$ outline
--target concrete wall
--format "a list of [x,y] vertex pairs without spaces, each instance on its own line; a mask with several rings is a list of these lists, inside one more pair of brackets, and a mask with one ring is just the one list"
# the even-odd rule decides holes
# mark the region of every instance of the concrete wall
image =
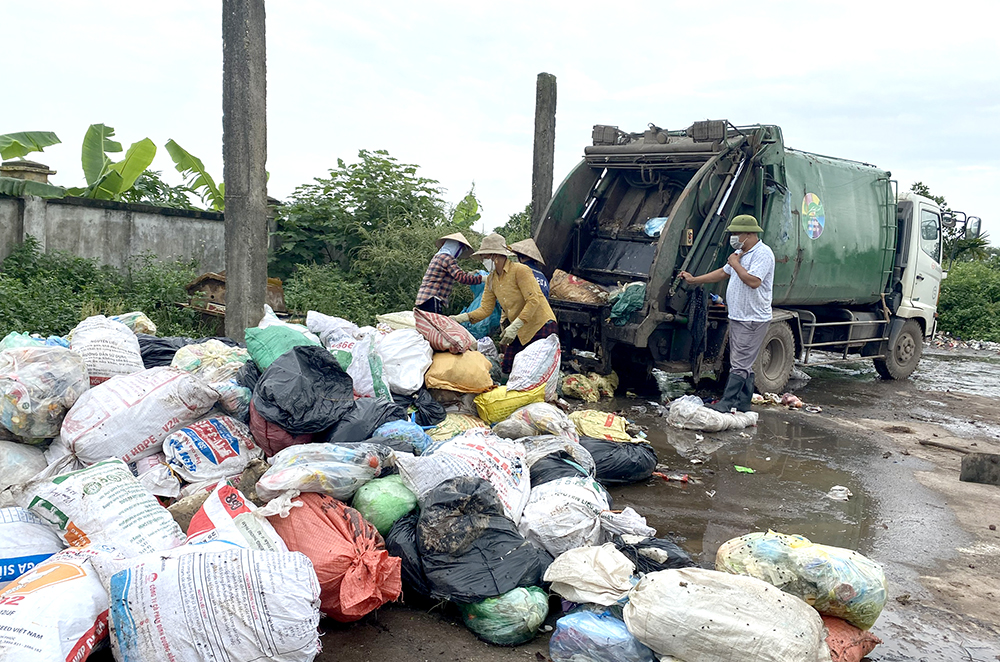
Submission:
[[149,251],[162,260],[197,259],[201,272],[225,270],[225,249],[224,216],[219,213],[170,209],[145,205],[72,198],[49,200],[0,196],[0,259],[7,256],[25,235],[35,235],[44,251],[61,250],[111,266],[122,267],[130,257]]

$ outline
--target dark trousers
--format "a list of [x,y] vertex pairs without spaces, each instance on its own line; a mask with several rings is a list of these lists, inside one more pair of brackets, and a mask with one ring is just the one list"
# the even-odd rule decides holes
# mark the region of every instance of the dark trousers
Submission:
[[443,314],[444,305],[442,301],[435,297],[431,297],[415,307],[421,310],[437,314]]

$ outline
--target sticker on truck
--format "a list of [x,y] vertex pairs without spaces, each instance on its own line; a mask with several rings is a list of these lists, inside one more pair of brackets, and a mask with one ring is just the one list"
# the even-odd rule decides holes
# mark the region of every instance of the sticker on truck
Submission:
[[816,239],[821,236],[824,230],[825,220],[825,214],[823,205],[819,197],[813,193],[806,193],[802,202],[802,216],[804,227],[808,236],[812,239]]

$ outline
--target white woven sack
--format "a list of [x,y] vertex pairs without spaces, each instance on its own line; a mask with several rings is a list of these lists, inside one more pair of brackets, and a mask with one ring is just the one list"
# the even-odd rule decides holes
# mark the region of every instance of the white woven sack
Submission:
[[117,660],[141,660],[145,662],[183,662],[265,660],[273,662],[312,662],[319,651],[319,584],[311,561],[302,553],[249,550],[220,542],[186,545],[169,553],[148,555],[98,567],[109,589],[112,649]]
[[518,529],[527,540],[547,551],[555,557],[571,549],[598,544],[601,540],[602,532],[601,513],[609,509],[610,505],[605,494],[598,484],[588,477],[568,477],[554,480],[540,485],[533,489],[522,514]]
[[558,387],[560,374],[561,352],[558,335],[553,334],[542,339],[531,343],[517,354],[514,358],[509,379],[507,385],[508,390],[527,391],[545,383],[546,401],[554,401],[558,399]]
[[121,460],[111,459],[72,473],[30,481],[17,492],[18,502],[25,508],[55,527],[70,546],[82,546],[92,543],[112,545],[128,556],[170,549],[184,543],[184,534],[171,515],[138,480]]
[[139,343],[135,333],[122,323],[109,319],[102,315],[85,318],[70,333],[70,349],[82,356],[86,364],[91,386],[97,385],[117,375],[127,375],[144,369]]
[[429,455],[425,454],[417,457],[400,454],[396,457],[397,466],[404,483],[421,501],[438,485],[448,479],[460,476],[475,476],[485,479],[493,485],[507,515],[515,524],[519,522],[531,492],[528,466],[525,462],[525,453],[523,445],[496,437],[484,428],[477,428],[465,432],[446,442]]
[[0,611],[0,655],[4,661],[26,660],[84,660],[107,635],[109,601],[107,592],[93,563],[98,558],[118,554],[111,548],[91,544],[86,548],[73,548],[62,551],[41,563],[8,585],[0,594],[3,607]]
[[631,578],[636,569],[634,563],[618,550],[612,542],[599,546],[586,546],[569,550],[557,557],[545,572],[544,581],[551,582],[551,591],[572,602],[581,603],[591,603],[607,606],[613,605],[626,596],[632,587]]
[[62,439],[82,463],[90,464],[114,457],[129,462],[161,450],[163,440],[173,431],[193,422],[208,412],[218,399],[218,393],[194,375],[175,368],[155,367],[141,372],[112,379],[84,393],[64,419],[61,432]]
[[805,602],[758,579],[698,568],[685,568],[660,571],[646,574],[629,594],[629,600],[624,609],[624,619],[629,631],[643,643],[661,655],[671,655],[683,660],[710,660],[717,662],[831,662],[830,653],[825,640],[826,633],[820,614]]
[[17,507],[0,508],[0,590],[39,563],[65,548],[65,543],[51,526],[25,509]]

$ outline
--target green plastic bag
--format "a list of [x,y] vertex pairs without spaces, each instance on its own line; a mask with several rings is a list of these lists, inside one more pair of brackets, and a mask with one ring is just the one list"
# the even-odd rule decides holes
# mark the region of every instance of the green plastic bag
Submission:
[[613,324],[620,326],[627,324],[632,314],[636,311],[642,308],[645,299],[646,287],[645,283],[632,283],[625,287],[613,305],[610,314],[610,319]]
[[531,640],[536,634],[548,614],[548,595],[538,587],[518,587],[500,596],[486,599],[476,603],[458,605],[463,617],[464,624],[480,638],[489,643],[499,645],[518,645]]
[[396,474],[370,481],[358,489],[354,497],[353,508],[360,512],[364,519],[373,524],[382,536],[386,536],[396,521],[413,510],[417,505],[417,499],[414,493],[404,485],[400,476]]
[[286,326],[275,325],[264,328],[256,327],[246,329],[245,338],[248,352],[262,372],[266,370],[273,361],[296,346],[319,345],[319,343],[307,337],[302,333]]

